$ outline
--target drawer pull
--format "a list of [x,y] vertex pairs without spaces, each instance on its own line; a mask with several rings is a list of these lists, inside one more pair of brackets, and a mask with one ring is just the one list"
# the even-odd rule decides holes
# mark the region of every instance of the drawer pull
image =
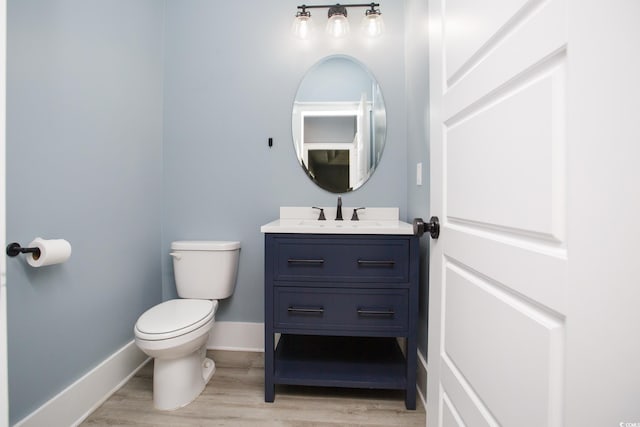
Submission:
[[286,310],[290,313],[294,313],[313,314],[321,314],[325,311],[323,307],[313,308],[295,307],[291,306]]
[[364,260],[358,259],[357,261],[358,265],[363,266],[385,266],[392,267],[396,264],[394,260]]
[[324,259],[295,259],[289,258],[288,261],[289,264],[308,264],[321,265],[325,263]]
[[394,316],[396,311],[392,310],[376,310],[358,309],[357,311],[358,315],[363,316]]

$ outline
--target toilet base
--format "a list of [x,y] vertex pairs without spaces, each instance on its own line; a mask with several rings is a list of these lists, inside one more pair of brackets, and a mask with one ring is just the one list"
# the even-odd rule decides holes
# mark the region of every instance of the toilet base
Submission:
[[206,358],[206,347],[202,346],[199,350],[189,355],[175,359],[154,359],[153,388],[153,400],[155,408],[161,410],[175,410],[187,405],[200,395],[215,372],[215,364],[213,360]]

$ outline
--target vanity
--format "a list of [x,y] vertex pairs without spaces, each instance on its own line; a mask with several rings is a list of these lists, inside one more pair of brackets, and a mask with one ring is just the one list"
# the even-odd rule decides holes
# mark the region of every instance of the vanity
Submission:
[[[416,330],[418,310],[419,243],[411,225],[398,220],[398,210],[394,208],[368,208],[361,212],[361,221],[349,221],[348,216],[342,221],[317,221],[317,212],[309,208],[281,208],[280,219],[260,227],[265,236],[265,401],[274,402],[276,384],[405,390],[405,408],[416,409]],[[334,218],[334,213],[327,207],[327,218]],[[344,208],[350,213],[352,208]]]

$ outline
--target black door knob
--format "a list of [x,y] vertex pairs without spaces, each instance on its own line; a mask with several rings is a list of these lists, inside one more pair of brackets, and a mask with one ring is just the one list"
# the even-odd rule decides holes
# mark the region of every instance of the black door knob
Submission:
[[413,221],[413,226],[414,234],[420,237],[427,231],[433,239],[438,239],[440,231],[440,227],[439,220],[437,216],[432,216],[429,222],[425,223],[422,218],[415,218]]

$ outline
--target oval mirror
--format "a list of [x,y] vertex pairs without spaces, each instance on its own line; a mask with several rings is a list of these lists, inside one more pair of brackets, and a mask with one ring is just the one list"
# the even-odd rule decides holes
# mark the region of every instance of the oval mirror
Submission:
[[336,193],[343,193],[357,189],[365,183],[374,172],[381,159],[386,137],[386,114],[383,97],[379,85],[369,71],[359,62],[349,57],[341,56],[331,56],[320,61],[307,72],[298,89],[293,106],[292,119],[292,132],[297,158],[310,179],[325,190]]

